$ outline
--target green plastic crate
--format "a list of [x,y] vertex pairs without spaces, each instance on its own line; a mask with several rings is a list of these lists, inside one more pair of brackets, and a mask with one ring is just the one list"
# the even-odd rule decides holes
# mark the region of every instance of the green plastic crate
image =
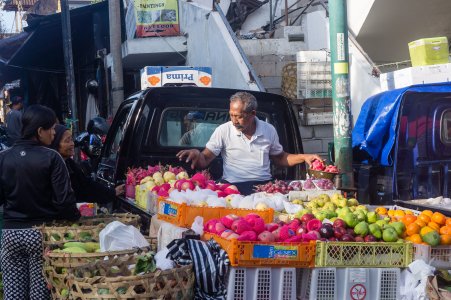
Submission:
[[392,268],[399,267],[407,267],[413,260],[413,246],[411,242],[396,243],[377,242],[371,243],[349,242],[323,242],[317,241],[316,250],[315,267],[388,267]]

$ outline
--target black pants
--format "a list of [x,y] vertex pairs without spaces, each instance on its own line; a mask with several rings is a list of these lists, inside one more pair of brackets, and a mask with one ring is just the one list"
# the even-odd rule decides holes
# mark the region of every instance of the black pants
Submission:
[[5,300],[25,299],[36,300],[45,300],[50,299],[50,293],[43,275],[43,252],[42,235],[38,230],[30,229],[4,229],[2,233],[2,241],[1,262],[3,275],[4,295]]
[[220,182],[232,184],[236,186],[241,194],[244,195],[249,195],[255,192],[254,187],[256,185],[262,185],[267,183],[270,181],[251,181],[236,183],[231,183],[227,181],[223,180]]

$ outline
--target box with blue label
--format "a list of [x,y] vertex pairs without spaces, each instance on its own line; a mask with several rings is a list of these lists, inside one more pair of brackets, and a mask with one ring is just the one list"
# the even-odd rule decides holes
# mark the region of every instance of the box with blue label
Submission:
[[208,67],[173,66],[146,66],[141,71],[141,88],[142,90],[153,87],[172,86],[187,86],[208,87],[212,87],[212,69]]
[[279,267],[288,266],[298,268],[305,268],[314,267],[316,250],[316,241],[292,243],[272,242],[244,242],[234,239],[228,240],[217,235],[205,232],[202,239],[207,240],[214,239],[227,253],[229,257],[231,265],[235,267],[260,267],[264,266]]

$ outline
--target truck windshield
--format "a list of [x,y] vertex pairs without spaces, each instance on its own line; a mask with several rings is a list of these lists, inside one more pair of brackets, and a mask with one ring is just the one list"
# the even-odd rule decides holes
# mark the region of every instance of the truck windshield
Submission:
[[[191,110],[187,108],[168,108],[163,111],[161,121],[158,141],[161,146],[166,147],[196,147],[203,148],[216,128],[220,125],[230,120],[228,110],[222,109],[201,109]],[[256,113],[260,120],[268,121],[268,115],[260,112]]]

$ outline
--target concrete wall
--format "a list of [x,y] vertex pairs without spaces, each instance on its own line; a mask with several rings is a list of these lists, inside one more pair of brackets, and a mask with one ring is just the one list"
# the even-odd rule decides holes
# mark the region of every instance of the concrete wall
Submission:
[[302,140],[303,144],[304,153],[315,153],[320,155],[325,158],[327,157],[328,145],[329,142],[333,142],[333,125],[329,124],[327,125],[304,126],[300,125],[299,127]]
[[259,90],[258,86],[252,81],[249,75],[249,70],[244,61],[218,12],[215,12],[195,3],[190,3],[182,1],[180,4],[180,11],[181,31],[187,34],[187,43],[188,51],[186,65],[193,66],[211,66],[213,70],[212,87],[234,88],[248,90]]

